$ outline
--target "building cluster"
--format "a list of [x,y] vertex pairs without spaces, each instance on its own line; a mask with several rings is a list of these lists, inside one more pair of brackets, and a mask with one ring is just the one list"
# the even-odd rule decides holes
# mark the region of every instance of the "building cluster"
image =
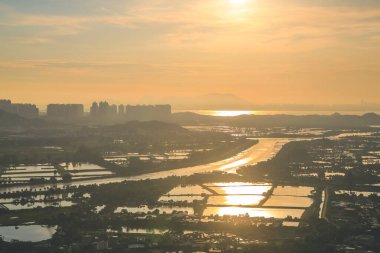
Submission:
[[84,116],[84,106],[81,104],[49,104],[47,107],[47,117],[53,119],[58,119],[73,120],[78,119]]
[[123,109],[119,109],[117,105],[111,105],[107,102],[106,101],[102,101],[98,103],[94,101],[90,109],[90,116],[95,119],[110,119],[115,118],[117,117],[119,113],[123,112],[124,113]]
[[[90,109],[90,116],[93,121],[116,121],[120,120],[135,121],[150,121],[155,120],[166,121],[170,120],[171,114],[171,105],[120,105],[110,104],[106,101],[102,101],[100,102],[94,102]],[[83,118],[85,114],[84,105],[82,104],[48,104],[46,112],[46,118],[54,120],[64,120],[62,121],[70,120],[75,121]],[[39,118],[39,111],[36,105],[32,104],[15,104],[10,101],[12,100],[0,100],[0,110],[15,114],[27,118]]]
[[111,105],[104,101],[99,103],[95,102],[93,103],[90,109],[90,115],[92,118],[101,120],[108,119],[122,118],[131,121],[144,121],[157,120],[166,121],[170,119],[171,113],[171,106],[169,105]]
[[11,100],[0,100],[0,110],[19,115],[19,116],[27,118],[35,118],[39,117],[39,111],[36,105],[32,104],[26,104],[14,103],[13,104]]

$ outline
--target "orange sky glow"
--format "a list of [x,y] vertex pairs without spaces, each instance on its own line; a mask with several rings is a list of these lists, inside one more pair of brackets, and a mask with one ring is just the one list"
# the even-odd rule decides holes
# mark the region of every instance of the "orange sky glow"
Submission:
[[0,3],[0,84],[1,98],[9,98],[19,102],[31,102],[39,104],[54,102],[79,102],[88,104],[95,100],[106,99],[115,103],[137,103],[144,97],[171,97],[198,96],[211,93],[233,94],[251,103],[260,104],[355,104],[363,101],[380,104],[380,1],[330,0],[303,1],[299,0],[157,0],[61,1],[37,0],[24,2],[4,0]]

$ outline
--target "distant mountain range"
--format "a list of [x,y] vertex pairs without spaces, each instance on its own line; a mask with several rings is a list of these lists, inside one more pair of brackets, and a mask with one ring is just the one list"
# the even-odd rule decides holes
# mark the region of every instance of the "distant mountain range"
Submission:
[[103,127],[104,130],[110,131],[113,133],[128,133],[128,135],[153,135],[158,134],[162,135],[183,134],[188,134],[190,131],[182,127],[178,124],[166,122],[154,121],[138,122],[140,121],[132,121],[123,124],[119,124],[108,126]]

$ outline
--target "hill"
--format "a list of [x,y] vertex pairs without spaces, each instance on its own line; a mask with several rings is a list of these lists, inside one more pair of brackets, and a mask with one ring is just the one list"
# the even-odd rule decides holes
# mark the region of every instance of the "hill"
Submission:
[[169,134],[180,133],[184,134],[189,132],[188,130],[175,123],[170,123],[158,121],[133,121],[123,124],[119,124],[111,126],[107,126],[102,129],[107,131],[111,131],[115,133],[141,134],[165,134],[163,133]]

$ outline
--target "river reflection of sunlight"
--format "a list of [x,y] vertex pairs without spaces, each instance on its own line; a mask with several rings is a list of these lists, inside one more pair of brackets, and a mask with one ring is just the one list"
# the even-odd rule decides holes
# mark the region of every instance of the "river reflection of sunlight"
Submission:
[[225,204],[228,205],[256,205],[264,198],[263,196],[253,195],[229,195],[225,196]]
[[246,159],[243,159],[227,164],[220,167],[219,170],[222,171],[233,168],[236,168],[248,163],[249,162],[252,160],[248,158],[244,158]]
[[221,207],[216,209],[214,213],[214,214],[218,214],[219,216],[230,215],[234,216],[245,215],[247,214],[251,217],[271,217],[271,213],[266,210],[260,209],[247,208],[235,207]]
[[270,186],[229,186],[225,186],[220,188],[225,192],[223,193],[227,195],[246,194],[261,195],[266,192],[272,187]]
[[270,190],[272,186],[270,185],[250,185],[239,183],[217,183],[207,186],[218,194],[225,195],[262,195]]
[[277,209],[255,208],[233,207],[207,207],[202,215],[206,216],[217,215],[222,216],[226,215],[235,216],[244,215],[248,214],[251,217],[260,217],[271,218],[271,217],[279,219],[283,219],[289,216],[296,218],[301,218],[301,217],[305,210],[303,209]]
[[227,187],[244,186],[271,186],[271,184],[267,183],[259,183],[241,182],[223,182],[221,183],[217,183],[205,184],[206,186],[213,187]]
[[221,195],[213,196],[209,197],[208,204],[213,205],[233,205],[252,206],[259,205],[260,201],[264,199],[264,193],[270,190],[271,186],[269,185],[252,185],[241,183],[227,183],[219,184],[217,183],[209,188]]
[[[267,186],[236,186],[232,187],[226,186],[228,187],[222,187],[222,189],[225,193],[226,194],[225,199],[225,204],[228,205],[257,205],[264,197],[259,195],[265,192],[266,192],[271,188]],[[238,194],[258,194],[256,195],[236,195]]]
[[220,216],[227,215],[244,215],[248,213],[250,215],[248,216],[257,217],[265,217],[270,216],[270,213],[264,210],[257,210],[251,209],[253,210],[247,210],[243,208],[227,207],[223,208],[220,208],[219,210],[219,214]]

